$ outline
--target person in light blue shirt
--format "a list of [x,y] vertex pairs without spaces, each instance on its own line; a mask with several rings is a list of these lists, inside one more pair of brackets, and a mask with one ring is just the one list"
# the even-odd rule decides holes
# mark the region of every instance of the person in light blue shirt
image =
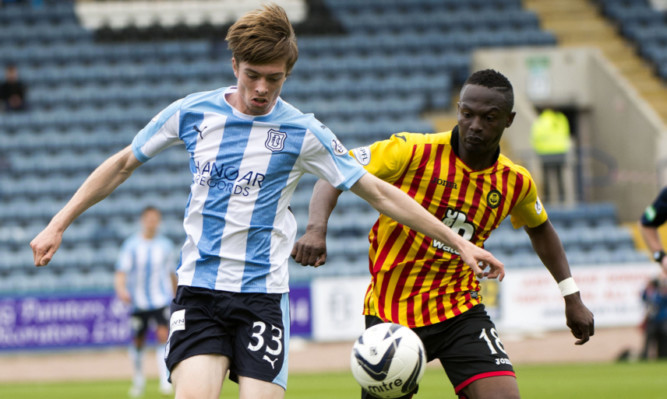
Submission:
[[369,174],[353,159],[334,133],[312,115],[303,113],[282,99],[280,92],[298,57],[296,36],[284,10],[278,5],[268,5],[244,15],[229,28],[226,38],[232,53],[231,65],[237,80],[236,85],[207,92],[192,94],[169,105],[141,130],[130,145],[105,161],[90,175],[72,198],[31,242],[35,266],[47,266],[60,245],[63,232],[81,213],[110,194],[140,166],[169,146],[183,145],[188,154],[192,181],[184,219],[185,238],[178,267],[178,289],[171,305],[170,330],[166,350],[166,360],[177,398],[217,399],[220,395],[225,375],[238,382],[240,398],[282,399],[287,385],[289,329],[288,262],[296,236],[296,222],[289,209],[290,200],[301,176],[306,173],[314,174],[342,191],[350,190],[384,214],[457,250],[464,261],[479,277],[504,278],[504,265],[488,252],[459,236],[399,189]]
[[114,285],[116,295],[125,303],[131,306],[130,324],[133,337],[129,352],[133,367],[133,383],[129,393],[131,397],[138,397],[143,394],[145,387],[145,379],[143,371],[143,355],[146,336],[149,329],[154,324],[158,345],[156,352],[160,383],[159,389],[162,394],[171,394],[173,390],[168,380],[168,372],[163,358],[168,334],[169,306],[174,296],[176,285],[174,247],[171,240],[157,233],[161,222],[161,213],[156,207],[148,206],[141,212],[141,230],[127,238],[122,245],[117,261]]

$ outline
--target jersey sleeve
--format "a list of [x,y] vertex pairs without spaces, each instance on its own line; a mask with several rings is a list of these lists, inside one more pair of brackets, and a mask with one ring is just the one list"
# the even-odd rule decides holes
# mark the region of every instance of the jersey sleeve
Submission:
[[520,199],[510,212],[511,218],[511,222],[514,228],[518,228],[524,226],[531,227],[536,227],[545,222],[548,218],[547,213],[538,197],[536,186],[528,171],[522,167],[517,166],[519,175],[524,181],[525,192],[520,194]]
[[415,134],[403,133],[398,133],[393,135],[389,139],[376,142],[369,146],[355,148],[349,152],[366,170],[381,179],[391,183],[395,182],[403,173],[407,164],[408,164],[412,153],[413,143]]
[[643,213],[640,220],[642,225],[648,227],[659,227],[667,221],[667,188],[664,188],[656,198],[653,203],[646,208]]
[[130,249],[131,245],[131,238],[124,241],[122,245],[116,263],[115,267],[116,271],[127,273],[131,271],[132,267],[132,254]]
[[319,178],[327,181],[332,185],[340,190],[346,191],[350,189],[366,172],[354,159],[333,132],[321,124],[317,124],[310,127],[305,137],[299,162],[300,168],[305,172],[311,173]]
[[183,99],[174,102],[160,112],[140,131],[136,135],[132,143],[132,150],[136,158],[141,162],[146,162],[163,150],[180,142],[179,131],[180,107]]

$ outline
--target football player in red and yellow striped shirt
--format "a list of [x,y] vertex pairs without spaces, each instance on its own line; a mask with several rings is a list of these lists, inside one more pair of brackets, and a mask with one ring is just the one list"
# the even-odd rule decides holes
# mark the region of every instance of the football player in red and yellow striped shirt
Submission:
[[[399,133],[386,140],[351,151],[357,160],[371,173],[400,188],[464,238],[481,247],[494,229],[509,215],[514,228],[524,227],[537,253],[560,287],[565,299],[567,323],[579,344],[585,343],[594,332],[593,315],[585,306],[573,281],[562,245],[537,195],[537,190],[529,172],[500,153],[499,143],[504,131],[514,120],[512,86],[505,76],[493,70],[484,70],[472,74],[463,86],[458,107],[458,125],[450,132],[431,134]],[[365,296],[364,311],[367,327],[382,322],[392,322],[408,326],[418,333],[425,345],[428,360],[440,359],[459,397],[469,399],[492,398],[519,398],[514,371],[493,323],[484,309],[479,292],[479,281],[470,267],[463,262],[455,249],[409,228],[381,214],[369,234],[369,266],[372,279]],[[293,256],[300,264],[320,266],[326,259],[325,232],[326,224],[340,192],[320,180],[316,185],[311,202],[307,231],[294,247]]]

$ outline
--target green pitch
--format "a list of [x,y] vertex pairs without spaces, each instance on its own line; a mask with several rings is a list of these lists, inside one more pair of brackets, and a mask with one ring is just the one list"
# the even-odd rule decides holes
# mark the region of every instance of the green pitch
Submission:
[[[667,362],[644,362],[638,363],[582,364],[522,365],[516,367],[522,397],[527,398],[552,399],[573,399],[608,398],[612,399],[639,398],[662,398],[667,396]],[[81,398],[112,399],[125,398],[130,381],[101,381],[99,382],[79,382],[0,384],[0,398],[13,399],[77,399]],[[291,374],[286,399],[326,399],[359,398],[359,388],[349,372],[321,374]],[[427,368],[419,393],[415,399],[456,399],[452,389],[440,368]],[[221,398],[227,399],[238,398],[238,386],[226,380]],[[157,381],[150,381],[143,399],[165,398],[157,393]]]

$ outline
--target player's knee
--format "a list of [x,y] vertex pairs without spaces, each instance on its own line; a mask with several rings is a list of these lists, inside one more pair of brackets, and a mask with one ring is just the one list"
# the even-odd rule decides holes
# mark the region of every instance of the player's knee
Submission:
[[168,336],[168,328],[165,326],[161,326],[156,329],[156,337],[158,341],[159,342],[163,344],[167,342]]

